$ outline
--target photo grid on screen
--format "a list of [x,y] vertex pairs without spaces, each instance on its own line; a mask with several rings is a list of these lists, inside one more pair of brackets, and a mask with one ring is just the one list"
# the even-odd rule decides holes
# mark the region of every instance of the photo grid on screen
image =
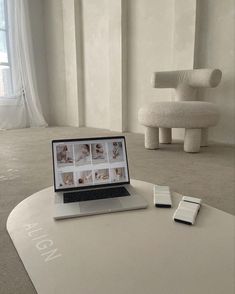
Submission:
[[81,141],[59,142],[53,144],[54,152],[55,185],[56,189],[64,189],[88,186],[122,182],[128,182],[128,174],[126,156],[125,143],[123,138],[114,138],[110,139],[106,139]]

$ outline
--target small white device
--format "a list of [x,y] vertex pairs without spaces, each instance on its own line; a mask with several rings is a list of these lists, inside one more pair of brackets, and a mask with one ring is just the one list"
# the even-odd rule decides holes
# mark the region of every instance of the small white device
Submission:
[[169,187],[167,186],[154,185],[153,191],[154,193],[154,205],[157,207],[170,208],[172,205],[171,195]]
[[202,202],[201,199],[193,197],[187,196],[183,196],[182,200],[180,202],[178,207],[175,212],[173,217],[174,221],[183,223],[187,224],[192,225],[194,224],[197,216],[200,209],[201,203]]

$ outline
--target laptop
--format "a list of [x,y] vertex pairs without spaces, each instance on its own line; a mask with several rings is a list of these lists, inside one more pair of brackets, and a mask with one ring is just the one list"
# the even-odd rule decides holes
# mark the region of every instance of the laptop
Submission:
[[121,211],[146,208],[148,204],[143,197],[137,193],[134,188],[130,183],[126,145],[124,136],[104,137],[92,138],[72,139],[52,140],[52,146],[54,185],[55,196],[54,215],[54,219],[60,219]]

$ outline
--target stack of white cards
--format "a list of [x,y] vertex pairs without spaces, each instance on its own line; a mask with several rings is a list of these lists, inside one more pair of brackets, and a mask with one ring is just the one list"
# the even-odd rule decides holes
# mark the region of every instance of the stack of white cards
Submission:
[[180,222],[192,225],[194,224],[197,216],[200,209],[201,203],[201,199],[199,198],[192,197],[188,196],[184,196],[180,202],[178,207],[175,212],[173,218],[176,222]]
[[168,208],[172,206],[172,203],[170,190],[168,186],[164,186],[154,185],[154,205],[157,207],[164,207]]

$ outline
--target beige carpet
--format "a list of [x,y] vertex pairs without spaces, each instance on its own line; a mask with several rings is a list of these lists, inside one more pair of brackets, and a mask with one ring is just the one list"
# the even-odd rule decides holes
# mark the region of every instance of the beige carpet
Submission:
[[[6,231],[5,224],[10,211],[21,201],[33,193],[52,184],[51,149],[51,140],[61,138],[74,138],[101,135],[119,134],[96,129],[64,127],[63,128],[30,129],[7,131],[0,131],[0,137],[1,159],[0,182],[0,284],[0,294],[21,294],[35,293],[34,289]],[[213,144],[206,148],[202,148],[202,152],[197,154],[190,154],[183,152],[183,146],[180,142],[169,145],[162,145],[161,149],[152,151],[143,149],[143,135],[126,133],[130,172],[131,177],[155,183],[168,185],[174,190],[183,194],[201,197],[205,203],[229,213],[235,214],[235,150],[233,146]]]

